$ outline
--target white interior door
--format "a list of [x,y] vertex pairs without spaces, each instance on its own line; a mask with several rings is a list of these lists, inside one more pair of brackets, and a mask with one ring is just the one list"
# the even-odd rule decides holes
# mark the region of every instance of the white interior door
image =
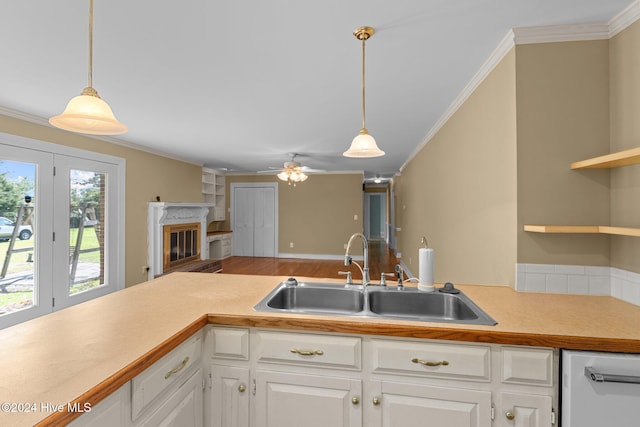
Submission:
[[233,256],[240,256],[276,257],[277,253],[277,183],[231,183],[231,221],[233,245]]

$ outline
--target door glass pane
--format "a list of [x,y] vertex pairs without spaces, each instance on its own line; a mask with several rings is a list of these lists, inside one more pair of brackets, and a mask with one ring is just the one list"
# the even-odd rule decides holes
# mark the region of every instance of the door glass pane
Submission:
[[0,315],[5,315],[33,307],[35,298],[34,291],[34,271],[36,271],[35,242],[34,234],[36,230],[35,222],[36,187],[36,164],[4,160],[0,159]]
[[104,284],[105,258],[105,204],[106,174],[90,171],[70,169],[70,193],[69,240],[70,244],[69,253],[70,264],[69,287],[69,296],[98,287]]

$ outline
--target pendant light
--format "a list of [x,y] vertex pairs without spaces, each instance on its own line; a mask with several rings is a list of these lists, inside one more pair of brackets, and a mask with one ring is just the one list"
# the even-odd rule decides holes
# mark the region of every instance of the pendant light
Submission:
[[100,98],[97,92],[92,86],[93,29],[93,7],[94,1],[90,0],[89,15],[89,56],[88,87],[84,88],[80,95],[75,97],[70,100],[62,114],[50,118],[49,123],[54,126],[69,131],[80,133],[98,135],[116,135],[125,133],[129,128],[117,120],[108,104]]
[[382,156],[386,153],[379,149],[374,138],[368,132],[366,128],[365,101],[365,42],[374,34],[375,30],[371,27],[362,26],[356,29],[353,33],[356,38],[362,42],[362,128],[357,136],[353,140],[349,149],[342,156],[356,158],[369,158]]

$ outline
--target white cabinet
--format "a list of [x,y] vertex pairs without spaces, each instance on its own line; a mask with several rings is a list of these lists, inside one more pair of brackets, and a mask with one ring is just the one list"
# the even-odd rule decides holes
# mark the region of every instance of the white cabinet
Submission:
[[224,233],[218,233],[211,235],[207,236],[207,240],[209,247],[209,259],[224,259],[232,256],[232,232],[226,232]]
[[210,416],[208,425],[215,427],[249,427],[249,398],[250,394],[249,385],[249,368],[245,367],[235,367],[220,365],[211,365],[211,398],[210,396],[211,407],[209,412]]
[[329,371],[324,375],[296,374],[281,372],[257,370],[255,374],[256,386],[255,415],[254,427],[297,427],[301,425],[312,427],[349,427],[362,426],[361,383],[359,379],[336,376],[336,372]]
[[428,419],[428,425],[452,427],[490,427],[492,422],[491,417],[491,392],[451,387],[441,387],[418,384],[384,381],[371,381],[368,402],[371,414],[366,425],[372,427],[411,427],[425,426]]
[[210,362],[210,382],[206,425],[217,427],[361,426],[374,427],[407,427],[428,425],[454,427],[551,427],[555,422],[552,408],[557,404],[557,350],[552,349],[437,340],[317,333],[303,333],[291,331],[211,326],[207,335],[205,348]]
[[500,409],[496,415],[496,426],[513,427],[536,427],[551,426],[555,421],[555,417],[552,411],[552,397],[544,395],[525,394],[509,393],[505,392],[499,394],[499,407]]
[[132,398],[132,417],[134,421],[145,413],[152,411],[154,407],[165,404],[165,395],[172,389],[185,380],[188,374],[201,366],[202,340],[202,333],[197,333],[137,376],[131,380]]
[[136,426],[145,427],[155,427],[159,426],[168,427],[203,427],[203,374],[202,369],[199,369],[194,373],[172,393],[167,397],[163,404],[156,409],[151,415],[136,424]]
[[205,425],[215,427],[250,427],[250,398],[252,397],[253,385],[250,381],[249,356],[249,329],[245,328],[221,327],[210,327],[205,338],[205,361],[208,365],[209,371],[209,386],[205,394],[208,406],[205,412]]
[[367,340],[365,354],[371,355],[369,365],[372,381],[366,398],[373,409],[367,424],[373,427],[412,426],[424,425],[426,419],[434,426],[471,427],[491,427],[492,400],[491,385],[491,346],[487,345],[420,340],[375,339]]
[[128,426],[130,421],[130,385],[128,382],[103,400],[82,415],[71,422],[68,426],[77,427],[81,426],[102,427]]
[[212,203],[216,206],[210,210],[207,220],[208,223],[212,221],[224,221],[226,216],[225,213],[225,177],[223,173],[214,169],[204,168],[202,170],[202,194],[204,203]]

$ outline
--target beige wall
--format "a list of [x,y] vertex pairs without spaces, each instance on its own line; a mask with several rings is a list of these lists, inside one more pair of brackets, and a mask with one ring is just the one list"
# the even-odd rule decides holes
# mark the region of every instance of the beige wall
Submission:
[[0,115],[0,131],[48,142],[106,154],[126,159],[126,209],[125,228],[126,232],[125,255],[125,285],[130,286],[145,281],[148,276],[141,269],[147,265],[147,201],[154,201],[157,195],[162,201],[185,202],[201,202],[201,167],[199,166],[96,140],[84,136],[26,122]]
[[[306,181],[295,186],[290,186],[271,175],[226,175],[227,213],[230,205],[230,184],[241,182],[278,182],[279,246],[278,250],[280,254],[344,255],[344,245],[352,234],[363,230],[362,216],[363,206],[362,183],[363,174],[316,174],[309,177]],[[228,213],[227,220],[218,227],[222,229],[230,228]],[[294,247],[290,248],[290,242],[294,242]],[[354,214],[359,218],[354,220]]]
[[398,245],[403,261],[414,275],[418,275],[417,255],[421,237],[426,236],[430,246],[435,249],[435,282],[451,281],[455,283],[513,284],[516,255],[516,133],[515,52],[511,51],[495,68],[470,97],[406,167],[396,182],[397,212],[397,224],[402,230],[398,235]]
[[570,170],[571,162],[637,146],[640,138],[640,67],[640,25],[636,24],[611,40],[520,45],[507,55],[458,111],[409,164],[396,182],[399,248],[404,262],[416,270],[417,243],[423,233],[436,250],[436,281],[514,284],[514,263],[609,265],[639,272],[640,239],[620,236],[570,234],[542,234],[523,232],[524,224],[615,225],[637,227],[640,214],[640,171],[636,166],[611,170]]
[[610,223],[609,206],[609,172],[605,170],[574,171],[570,169],[570,163],[607,153],[609,148],[608,40],[522,45],[516,47],[518,180],[518,263],[594,265],[609,265],[609,237],[602,235],[567,234],[540,234],[522,231],[524,224],[592,225],[606,225]]
[[[640,22],[637,22],[610,40],[610,105],[611,113],[610,148],[612,152],[633,148],[640,146]],[[634,227],[640,227],[640,166],[636,165],[611,170],[611,223],[615,225]],[[611,236],[611,266],[640,273],[640,239],[636,237]]]

